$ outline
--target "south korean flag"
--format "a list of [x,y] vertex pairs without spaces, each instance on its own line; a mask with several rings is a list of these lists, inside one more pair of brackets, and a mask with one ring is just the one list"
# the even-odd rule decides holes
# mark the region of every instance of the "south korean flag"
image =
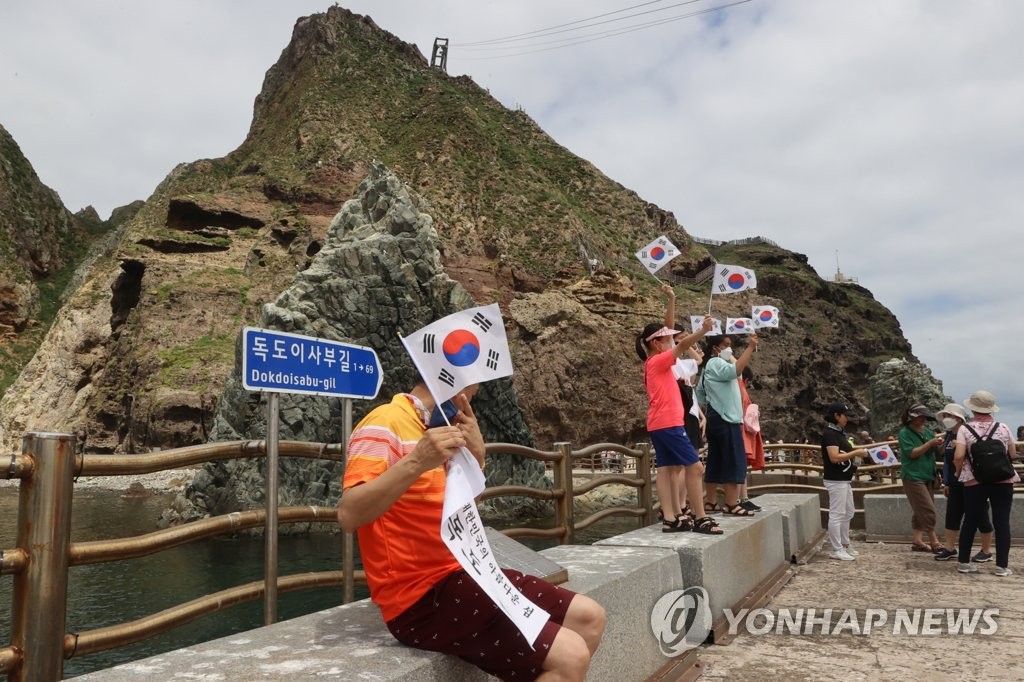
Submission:
[[[702,328],[704,317],[699,315],[690,316],[691,331],[694,333],[698,332]],[[713,319],[713,328],[707,335],[722,335],[722,328],[721,321],[717,319]]]
[[504,326],[498,304],[492,304],[458,312],[430,324],[401,339],[406,349],[438,404],[448,400],[470,385],[512,375],[513,369]]
[[765,306],[756,306],[752,307],[752,318],[755,328],[759,329],[766,328],[779,328],[779,310],[773,306],[763,305]]
[[642,249],[634,254],[649,272],[653,274],[660,269],[679,254],[678,249],[663,235],[654,240]]
[[749,318],[727,318],[726,323],[726,334],[750,334],[755,333],[753,321]]

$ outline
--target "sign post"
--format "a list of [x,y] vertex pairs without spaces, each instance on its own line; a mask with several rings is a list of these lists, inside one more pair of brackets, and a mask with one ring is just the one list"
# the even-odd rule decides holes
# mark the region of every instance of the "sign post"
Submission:
[[[272,330],[244,327],[243,332],[242,381],[244,389],[268,393],[265,558],[264,625],[275,623],[277,616],[277,563],[279,423],[279,393],[319,395],[342,398],[344,407],[343,441],[347,442],[352,430],[351,398],[374,399],[384,379],[376,353],[370,348]],[[345,537],[345,595],[351,600],[354,544],[351,537]]]

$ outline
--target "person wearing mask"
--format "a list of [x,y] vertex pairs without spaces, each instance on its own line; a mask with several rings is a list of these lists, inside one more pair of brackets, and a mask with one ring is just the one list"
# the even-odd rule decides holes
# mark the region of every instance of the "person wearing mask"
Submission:
[[996,422],[992,415],[999,411],[995,396],[988,391],[978,390],[964,401],[964,405],[975,415],[957,432],[954,462],[959,481],[964,484],[965,516],[959,539],[958,571],[962,573],[975,573],[979,570],[969,559],[975,533],[980,525],[986,502],[990,504],[995,537],[996,553],[994,575],[1002,577],[1011,575],[1012,571],[1008,566],[1009,552],[1011,540],[1010,515],[1013,499],[1013,486],[1021,480],[1016,472],[1005,480],[989,483],[981,483],[975,478],[971,462],[970,448],[977,440],[990,436],[1003,444],[1008,458],[1012,444],[1012,434],[1008,426]]
[[825,427],[821,439],[821,454],[823,466],[823,481],[829,496],[828,536],[831,547],[830,558],[843,561],[853,561],[860,554],[850,546],[850,525],[855,513],[852,480],[857,468],[853,460],[857,457],[867,457],[867,451],[862,448],[854,449],[851,438],[845,429],[849,419],[855,415],[844,403],[838,402],[827,406],[825,410]]
[[[706,436],[708,445],[707,450],[705,478],[708,495],[705,505],[705,512],[719,511],[736,516],[751,516],[755,512],[741,504],[741,487],[746,481],[746,459],[742,431],[742,400],[737,379],[748,364],[759,342],[758,335],[750,335],[748,345],[734,365],[720,355],[728,349],[727,356],[731,354],[732,339],[728,336],[707,336],[708,359],[697,385],[697,399],[704,406],[707,422]],[[725,507],[722,511],[717,505],[716,484],[721,484],[725,490]]]
[[[946,430],[942,449],[944,454],[942,471],[943,493],[946,499],[944,547],[933,556],[938,561],[948,561],[957,556],[956,541],[964,515],[964,485],[957,480],[954,463],[956,439],[958,432],[967,419],[966,411],[958,403],[949,403],[935,415]],[[972,562],[984,563],[992,560],[991,546],[993,530],[986,501],[984,512],[978,527],[981,532],[981,547],[979,552],[972,557]]]
[[936,472],[936,458],[942,456],[941,448],[944,438],[925,426],[926,420],[934,420],[934,416],[926,406],[920,403],[913,403],[904,412],[901,418],[903,427],[897,435],[901,454],[901,478],[905,493],[912,510],[912,551],[936,553],[943,549],[935,532],[936,518],[933,495]]

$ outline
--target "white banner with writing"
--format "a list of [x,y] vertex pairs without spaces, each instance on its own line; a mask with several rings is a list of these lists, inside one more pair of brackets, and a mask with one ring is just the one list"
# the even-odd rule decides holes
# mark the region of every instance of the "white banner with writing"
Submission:
[[538,607],[517,589],[502,572],[488,542],[474,499],[485,488],[484,477],[476,459],[464,448],[448,462],[441,531],[442,540],[469,576],[473,578],[489,597],[510,619],[532,646],[550,617],[546,611]]

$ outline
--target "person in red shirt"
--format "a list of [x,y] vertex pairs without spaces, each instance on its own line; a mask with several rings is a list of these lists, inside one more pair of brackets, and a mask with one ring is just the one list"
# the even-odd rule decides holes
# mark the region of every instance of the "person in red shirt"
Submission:
[[[683,511],[681,482],[685,484],[686,498],[698,505],[703,498],[703,466],[685,430],[685,413],[681,394],[673,369],[676,363],[694,343],[703,338],[713,325],[713,319],[708,315],[704,319],[701,329],[675,343],[674,337],[679,333],[669,324],[649,323],[635,339],[636,352],[644,362],[644,384],[648,394],[650,405],[647,418],[647,429],[655,450],[657,471],[656,486],[663,517],[662,531],[667,533],[692,530],[708,534],[722,534],[721,528],[706,514],[695,520]],[[674,319],[674,293],[667,284],[664,288],[669,298],[665,321],[671,323]],[[684,476],[678,476],[681,468]]]
[[395,395],[390,403],[376,407],[357,426],[350,441],[337,521],[344,530],[358,533],[362,559],[372,600],[379,606],[385,623],[395,638],[408,646],[455,655],[501,679],[584,679],[592,656],[601,640],[606,620],[604,609],[593,600],[519,571],[503,570],[509,581],[552,616],[531,647],[512,622],[464,570],[445,545],[440,534],[446,477],[444,464],[464,446],[483,464],[485,445],[467,395],[462,392],[452,400],[458,409],[450,426],[428,428],[435,401],[422,382],[409,393]]

